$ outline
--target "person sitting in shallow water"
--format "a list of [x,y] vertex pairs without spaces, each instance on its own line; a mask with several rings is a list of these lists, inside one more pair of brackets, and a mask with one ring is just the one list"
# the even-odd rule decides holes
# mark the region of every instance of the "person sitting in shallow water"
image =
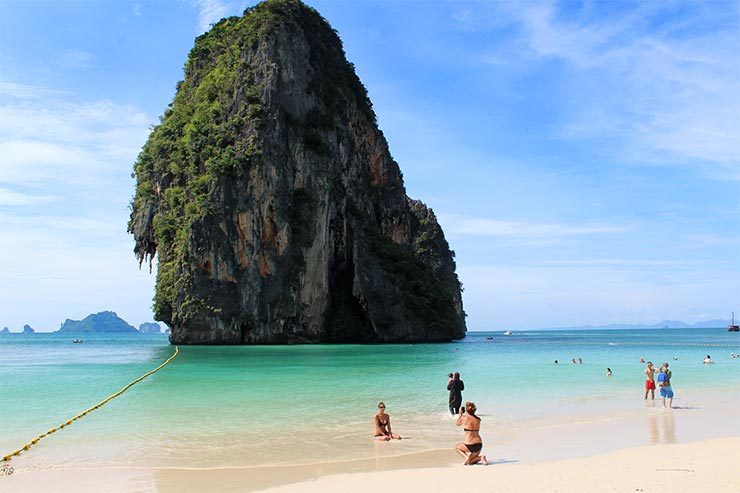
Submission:
[[390,416],[385,413],[385,404],[381,401],[378,405],[379,412],[374,417],[374,436],[377,441],[388,441],[392,439],[401,439],[400,435],[392,433],[391,427]]
[[460,412],[456,422],[457,426],[464,425],[465,437],[464,442],[457,444],[455,448],[457,453],[466,458],[465,459],[464,465],[471,465],[479,463],[488,464],[488,461],[485,455],[480,455],[482,448],[482,439],[480,435],[480,418],[476,416],[477,406],[472,402],[466,402],[465,406],[460,408]]

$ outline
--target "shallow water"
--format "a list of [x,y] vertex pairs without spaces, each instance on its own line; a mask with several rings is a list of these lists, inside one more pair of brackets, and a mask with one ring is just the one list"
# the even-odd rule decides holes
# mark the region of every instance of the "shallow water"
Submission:
[[[644,377],[640,358],[670,362],[678,403],[683,392],[704,391],[737,393],[740,388],[740,359],[729,360],[729,352],[740,353],[740,335],[721,329],[653,329],[649,330],[531,331],[505,336],[500,333],[471,333],[462,341],[446,344],[346,345],[205,347],[180,346],[180,354],[170,365],[104,406],[40,443],[17,462],[29,467],[89,464],[153,466],[243,466],[275,463],[278,454],[290,453],[293,462],[311,462],[395,454],[446,447],[461,437],[447,412],[447,372],[460,371],[466,386],[464,400],[475,400],[486,424],[508,436],[543,420],[584,420],[612,412],[617,401],[621,412],[629,412],[624,403],[641,400]],[[164,335],[84,335],[84,344],[72,344],[70,336],[51,334],[11,334],[0,337],[0,415],[3,425],[0,453],[4,454],[110,395],[141,374],[159,365],[174,351]],[[371,421],[378,401],[385,400],[396,431],[410,439],[385,447],[372,441]],[[717,361],[713,366],[701,364],[707,352]],[[570,358],[583,358],[583,365],[569,364]],[[612,369],[613,377],[605,377],[606,366]]]

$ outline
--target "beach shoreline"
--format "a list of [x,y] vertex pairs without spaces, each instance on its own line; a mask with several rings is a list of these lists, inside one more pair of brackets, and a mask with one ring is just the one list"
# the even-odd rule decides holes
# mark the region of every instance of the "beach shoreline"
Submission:
[[[241,466],[151,466],[70,465],[46,467],[15,461],[16,471],[12,476],[0,478],[0,491],[57,491],[61,492],[110,491],[209,491],[216,487],[220,491],[364,491],[358,485],[386,483],[415,485],[424,484],[423,491],[446,491],[439,485],[459,484],[463,491],[481,491],[475,486],[482,480],[487,485],[505,471],[503,483],[494,482],[492,491],[540,491],[538,484],[550,484],[552,470],[563,471],[559,477],[573,479],[572,483],[562,479],[562,491],[592,491],[586,481],[576,480],[577,472],[596,468],[617,471],[641,470],[651,478],[645,484],[655,488],[662,480],[633,457],[641,457],[649,463],[668,454],[672,460],[661,462],[663,469],[694,469],[693,477],[719,486],[704,491],[735,491],[721,481],[740,478],[731,462],[722,467],[706,464],[707,469],[686,466],[701,462],[703,456],[731,455],[740,461],[740,426],[736,418],[740,396],[737,392],[695,392],[681,395],[676,409],[664,409],[660,400],[644,401],[638,396],[632,401],[622,402],[609,415],[598,412],[596,407],[586,405],[582,417],[569,422],[567,413],[553,411],[550,417],[528,430],[515,427],[506,432],[493,425],[494,417],[483,417],[484,452],[493,465],[463,467],[450,442],[449,448],[409,452],[395,446],[403,442],[379,443],[376,456],[336,461],[302,463],[284,448],[273,465]],[[619,471],[621,486],[641,485],[642,476]],[[699,491],[684,488],[685,484],[677,479],[673,491]],[[666,491],[637,486],[627,491]],[[593,480],[604,481],[597,473]],[[532,479],[531,485],[519,477]],[[401,491],[393,486],[385,491]],[[583,419],[591,410],[591,419]]]
[[[187,347],[173,364],[115,400],[12,459],[15,475],[0,478],[0,491],[212,491],[258,491],[273,488],[301,488],[347,476],[414,476],[419,471],[436,471],[422,476],[461,475],[461,459],[453,450],[464,434],[446,409],[445,377],[448,369],[459,370],[465,380],[464,400],[476,401],[482,421],[483,453],[495,464],[485,469],[533,468],[562,461],[588,461],[624,450],[651,446],[654,453],[665,448],[740,437],[740,379],[735,360],[719,358],[713,366],[700,364],[710,345],[736,343],[724,331],[698,335],[674,334],[670,337],[690,346],[655,346],[663,331],[590,334],[551,333],[489,340],[489,336],[473,336],[458,344],[428,345],[271,347]],[[92,337],[83,349],[50,337],[44,340],[27,337],[3,347],[9,356],[1,366],[3,395],[9,397],[0,444],[5,454],[114,391],[135,376],[154,367],[172,352],[170,346],[132,338]],[[665,409],[660,399],[644,401],[644,365],[638,362],[643,355],[655,361],[673,361],[676,409]],[[405,438],[388,443],[372,440],[372,418],[379,400],[386,402],[395,430]],[[584,364],[554,364],[563,354],[583,357]],[[607,365],[614,371],[612,377],[604,375]],[[478,473],[465,472],[460,481]]]
[[0,491],[26,492],[45,491],[86,493],[102,491],[115,492],[196,492],[200,491],[293,493],[342,491],[369,492],[381,488],[388,492],[405,491],[412,487],[418,491],[461,491],[465,492],[506,491],[536,492],[547,491],[589,492],[594,491],[684,492],[711,491],[716,493],[735,492],[740,478],[736,465],[740,457],[740,437],[734,436],[697,442],[625,448],[595,456],[531,463],[522,463],[494,458],[488,466],[465,466],[451,461],[453,451],[438,451],[372,460],[362,460],[298,466],[278,466],[235,468],[70,468],[27,471],[0,479]]

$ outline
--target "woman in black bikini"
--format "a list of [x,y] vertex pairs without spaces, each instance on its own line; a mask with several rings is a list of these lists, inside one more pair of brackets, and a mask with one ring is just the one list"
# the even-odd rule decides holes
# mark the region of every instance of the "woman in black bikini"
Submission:
[[482,439],[480,435],[480,418],[475,415],[477,408],[473,402],[466,402],[465,406],[460,408],[460,413],[456,423],[457,426],[464,425],[465,438],[463,443],[458,443],[455,448],[458,453],[465,458],[464,465],[473,465],[482,462],[487,465],[487,459],[485,455],[480,455],[482,448]]
[[401,439],[402,436],[392,433],[390,420],[390,416],[385,413],[385,404],[381,401],[378,405],[379,412],[374,417],[374,435],[376,440],[381,441],[388,441],[392,439]]

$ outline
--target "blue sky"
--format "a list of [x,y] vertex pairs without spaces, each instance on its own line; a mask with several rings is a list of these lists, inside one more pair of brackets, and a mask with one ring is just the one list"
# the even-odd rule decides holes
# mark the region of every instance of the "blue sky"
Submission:
[[[740,25],[737,2],[496,2],[340,1],[310,1],[338,31],[369,93],[392,153],[402,168],[409,196],[422,199],[436,211],[457,258],[470,330],[495,330],[610,323],[653,323],[669,318],[690,322],[728,317],[731,310],[740,311]],[[56,330],[66,317],[76,319],[110,308],[135,325],[150,320],[154,276],[138,268],[125,228],[134,184],[129,173],[152,125],[171,100],[193,39],[223,15],[239,15],[251,2],[219,0],[163,1],[63,1],[1,0],[0,9],[0,259],[0,324],[16,331],[25,323],[44,331]]]

